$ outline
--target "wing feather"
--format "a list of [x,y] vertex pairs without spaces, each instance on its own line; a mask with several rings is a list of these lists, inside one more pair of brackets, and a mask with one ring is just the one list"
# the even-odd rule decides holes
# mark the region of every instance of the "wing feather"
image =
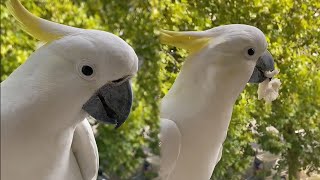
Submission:
[[96,143],[93,132],[89,123],[87,119],[84,119],[81,123],[77,125],[74,135],[72,145],[72,150],[79,166],[79,168],[83,177],[83,180],[96,180],[97,175],[99,166],[99,158],[98,151]]
[[167,179],[170,175],[175,166],[180,153],[181,143],[181,134],[175,122],[171,120],[167,119],[161,119],[160,123],[161,123],[160,135],[161,147],[161,159],[160,170],[159,174],[162,180],[163,179]]

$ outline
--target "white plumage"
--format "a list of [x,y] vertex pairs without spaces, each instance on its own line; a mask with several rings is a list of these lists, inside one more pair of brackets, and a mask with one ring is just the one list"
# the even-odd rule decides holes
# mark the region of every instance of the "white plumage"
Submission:
[[[97,110],[93,114],[102,116],[100,120],[115,123],[120,126],[126,118],[130,110],[131,102],[130,95],[131,91],[128,79],[136,73],[138,64],[137,57],[134,51],[128,44],[118,37],[110,33],[94,30],[87,30],[75,28],[47,21],[34,16],[25,9],[18,0],[10,0],[7,4],[12,13],[26,31],[38,39],[46,43],[38,49],[17,69],[1,84],[1,180],[95,180],[98,172],[98,151],[91,127],[86,119],[87,113],[82,107],[97,109],[89,105],[85,106],[86,102],[92,102],[90,97],[97,97],[101,98],[97,105],[102,102],[104,108],[112,108],[103,113]],[[113,88],[123,88],[124,92],[130,98],[123,101],[125,112],[111,106],[114,102],[109,100],[105,105],[103,98],[118,97],[121,101],[122,95],[122,90],[110,96],[104,96]],[[102,87],[109,87],[105,89],[98,90]],[[93,112],[89,109],[88,114]],[[126,85],[116,85],[121,83]]]
[[[163,31],[161,38],[162,42],[184,48],[190,51],[191,55],[187,58],[177,78],[168,93],[163,99],[161,105],[161,130],[160,134],[161,142],[161,160],[160,175],[161,179],[176,180],[207,180],[210,178],[215,166],[221,158],[223,145],[227,132],[232,113],[233,106],[237,98],[244,88],[249,80],[256,83],[262,81],[267,78],[265,76],[255,79],[257,74],[253,73],[258,61],[267,51],[267,43],[264,34],[258,29],[254,27],[246,25],[235,24],[231,25],[220,26],[206,31],[196,32],[177,32]],[[264,63],[266,57],[263,57],[260,62]],[[270,67],[261,70],[266,71]]]

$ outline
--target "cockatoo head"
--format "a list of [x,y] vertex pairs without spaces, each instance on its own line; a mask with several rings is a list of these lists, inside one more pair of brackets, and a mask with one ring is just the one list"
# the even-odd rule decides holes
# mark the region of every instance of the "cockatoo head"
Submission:
[[132,93],[130,81],[131,77],[136,74],[138,67],[138,58],[131,46],[120,38],[110,33],[102,31],[81,29],[63,25],[48,21],[37,17],[33,15],[24,8],[18,0],[10,0],[7,4],[9,9],[19,22],[24,30],[46,44],[36,50],[26,63],[24,71],[28,71],[28,66],[37,66],[36,71],[33,72],[36,79],[40,81],[46,81],[48,85],[55,84],[54,88],[57,95],[61,90],[68,100],[78,107],[79,111],[84,110],[94,118],[103,122],[115,124],[117,128],[126,120],[130,112],[132,103]]
[[[233,66],[244,70],[250,72],[248,79],[248,83],[259,83],[264,81],[267,77],[265,77],[264,72],[274,70],[274,61],[271,55],[267,50],[267,43],[263,32],[257,28],[252,26],[239,24],[233,24],[229,25],[224,25],[204,31],[192,31],[182,32],[162,31],[160,39],[163,43],[172,45],[186,49],[191,53],[191,56],[195,56],[195,59],[200,59],[207,64],[225,65],[223,67],[228,67]],[[237,74],[230,71],[230,75]]]

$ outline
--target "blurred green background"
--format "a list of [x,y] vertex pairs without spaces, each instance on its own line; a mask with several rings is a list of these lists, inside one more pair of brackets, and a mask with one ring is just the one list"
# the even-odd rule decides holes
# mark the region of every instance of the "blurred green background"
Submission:
[[[301,176],[300,171],[307,172],[320,172],[320,53],[320,2],[316,0],[217,0],[195,1],[179,0],[88,0],[84,1],[76,0],[53,0],[49,1],[29,0],[23,0],[24,6],[36,15],[46,19],[76,27],[105,30],[116,34],[133,46],[139,57],[140,65],[139,73],[134,79],[134,89],[135,99],[132,113],[129,120],[118,130],[114,131],[112,127],[103,125],[97,126],[97,141],[99,149],[101,169],[112,179],[149,179],[153,178],[152,169],[153,165],[148,162],[147,158],[159,154],[158,143],[158,102],[172,85],[187,54],[186,51],[168,46],[161,46],[157,37],[158,29],[179,30],[205,30],[220,25],[234,23],[248,24],[258,27],[266,34],[269,45],[268,49],[274,57],[277,68],[281,71],[277,77],[283,82],[279,99],[270,104],[257,100],[257,85],[248,85],[237,101],[228,133],[224,146],[223,155],[213,174],[212,179],[242,179],[246,176],[253,179],[265,179],[268,175],[280,180],[282,173],[289,174],[289,179],[297,179]],[[15,20],[8,13],[3,0],[1,2],[1,80],[3,80],[15,69],[36,49],[37,41],[19,29]],[[252,148],[252,144],[257,144],[260,151],[273,153],[279,158],[272,175],[270,170],[256,171],[251,175],[247,175],[257,151]]]

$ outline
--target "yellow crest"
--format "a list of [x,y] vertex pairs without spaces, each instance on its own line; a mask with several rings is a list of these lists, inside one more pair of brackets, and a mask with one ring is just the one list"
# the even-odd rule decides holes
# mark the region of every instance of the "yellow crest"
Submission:
[[47,42],[55,40],[66,35],[74,33],[79,31],[80,29],[60,24],[53,22],[37,17],[32,14],[26,9],[22,5],[19,0],[8,0],[6,4],[8,9],[18,22],[22,29],[37,39],[44,42]]
[[160,41],[165,44],[171,45],[188,50],[190,53],[194,53],[198,51],[209,44],[211,38],[206,36],[201,36],[198,34],[196,33],[202,33],[200,32],[187,32],[189,31],[183,32],[176,32],[172,31],[162,30],[160,34]]

